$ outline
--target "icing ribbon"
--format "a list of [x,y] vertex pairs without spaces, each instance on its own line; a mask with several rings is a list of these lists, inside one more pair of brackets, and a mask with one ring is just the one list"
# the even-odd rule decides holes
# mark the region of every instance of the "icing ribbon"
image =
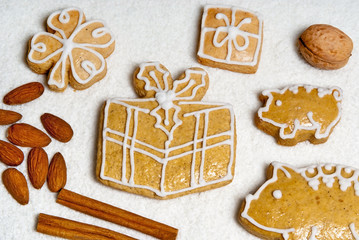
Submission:
[[[222,13],[217,13],[215,17],[219,20],[224,20],[226,26],[221,26],[215,29],[215,33],[213,39],[213,45],[216,47],[222,47],[227,41],[228,49],[226,59],[229,62],[232,54],[232,42],[234,47],[238,51],[243,51],[247,49],[250,43],[249,36],[255,37],[257,38],[258,36],[254,34],[244,31],[240,29],[244,24],[250,24],[253,20],[250,18],[243,18],[235,27],[236,13],[236,9],[232,8],[232,12],[231,23],[229,21],[228,16]],[[240,37],[244,39],[244,42],[242,46],[239,45],[237,41],[237,37]],[[219,37],[222,32],[228,35],[220,41]]]
[[[197,53],[199,57],[213,61],[227,64],[243,66],[254,66],[258,64],[262,40],[262,30],[263,26],[261,17],[257,13],[235,7],[212,5],[207,5],[204,9],[201,26],[200,45]],[[242,26],[250,24],[251,27],[256,33],[247,30]],[[222,48],[214,53],[212,52],[213,48]],[[226,54],[218,56],[218,52]],[[208,36],[211,41],[210,43],[207,42]],[[247,49],[251,44],[251,50]],[[243,54],[237,55],[242,52],[246,52]],[[227,14],[230,10],[232,12]],[[234,56],[233,50],[236,54]]]
[[[227,16],[219,12],[216,16],[217,19],[223,19],[225,22],[227,26],[218,27],[215,32],[214,38],[213,41],[214,46],[218,47],[222,47],[227,40],[229,45],[232,43],[237,51],[242,51],[248,48],[249,42],[249,33],[241,30],[242,25],[251,23],[251,18],[246,18],[239,22],[237,26],[234,26],[234,20],[235,20],[232,16],[232,23],[230,24]],[[239,46],[237,40],[236,40],[238,36],[242,37],[244,40],[244,44],[241,46]],[[227,34],[225,38],[220,41],[218,41],[219,35],[223,32]],[[227,57],[231,55],[229,53]]]

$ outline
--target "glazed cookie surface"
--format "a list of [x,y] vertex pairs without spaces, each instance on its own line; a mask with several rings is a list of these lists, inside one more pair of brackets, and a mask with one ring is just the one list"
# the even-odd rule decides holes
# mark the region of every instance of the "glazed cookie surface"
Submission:
[[343,94],[341,89],[337,87],[328,88],[324,88],[307,85],[297,85],[281,89],[266,90],[260,95],[260,99],[265,106],[259,109],[255,117],[255,123],[258,128],[267,133],[275,137],[278,143],[282,145],[291,146],[295,145],[299,142],[307,140],[314,144],[318,144],[326,142],[331,133],[341,117],[341,103]]
[[199,48],[197,55],[197,59],[201,64],[213,67],[220,68],[232,71],[244,73],[256,73],[260,59],[263,36],[263,23],[260,17],[255,13],[235,7],[209,5],[205,7],[202,18]]
[[56,91],[64,91],[69,83],[74,89],[81,90],[86,89],[105,77],[107,70],[106,58],[114,51],[115,43],[113,36],[103,22],[98,20],[86,21],[84,13],[79,8],[69,8],[52,13],[47,20],[47,32],[41,32],[34,35],[30,41],[27,62],[30,68],[35,72],[41,74],[48,73],[47,81],[50,89]]
[[358,215],[359,209],[359,170],[354,168],[341,165],[329,164],[320,164],[302,168],[296,168],[286,164],[275,162],[268,167],[267,174],[267,181],[253,194],[248,195],[243,202],[239,214],[239,220],[242,226],[251,233],[263,239],[273,240],[278,239],[290,240],[299,239],[317,240],[332,239],[341,239],[352,240],[359,239],[359,235],[357,229],[359,225],[359,219]]
[[209,80],[207,72],[200,68],[191,68],[186,70],[178,80],[173,80],[168,70],[162,65],[156,62],[141,64],[134,74],[133,82],[137,93],[141,98],[135,99],[116,98],[106,101],[102,112],[98,145],[97,174],[98,180],[107,185],[126,191],[154,198],[163,199],[172,198],[191,193],[207,190],[225,185],[232,181],[234,172],[236,145],[235,120],[231,105],[220,103],[208,103],[200,101],[208,89]]

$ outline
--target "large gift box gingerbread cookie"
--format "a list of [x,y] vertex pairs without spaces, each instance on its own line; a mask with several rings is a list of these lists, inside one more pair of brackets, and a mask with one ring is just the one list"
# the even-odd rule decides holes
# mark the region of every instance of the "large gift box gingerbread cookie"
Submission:
[[229,104],[217,103],[206,103],[200,101],[207,90],[209,81],[207,73],[201,68],[188,68],[179,79],[174,81],[166,68],[158,63],[144,63],[134,72],[134,87],[141,99],[126,99],[120,98],[107,100],[101,113],[98,149],[97,170],[97,178],[104,184],[129,192],[160,199],[166,199],[223,186],[231,182],[234,174],[236,143],[235,121],[232,108]]
[[220,68],[232,71],[246,73],[256,73],[260,58],[263,35],[263,23],[260,17],[255,13],[235,7],[219,6],[214,6],[210,5],[205,7],[202,18],[199,48],[197,55],[198,61],[203,64],[208,66]]

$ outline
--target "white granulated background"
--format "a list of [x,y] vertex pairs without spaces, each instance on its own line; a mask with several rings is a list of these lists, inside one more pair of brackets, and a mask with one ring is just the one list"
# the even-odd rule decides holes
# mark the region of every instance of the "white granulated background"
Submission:
[[[18,111],[24,116],[20,122],[29,123],[43,130],[39,117],[47,111],[61,117],[71,124],[75,133],[72,140],[65,144],[55,140],[45,149],[50,158],[58,151],[64,155],[68,169],[68,189],[162,222],[180,229],[178,239],[203,239],[207,240],[230,239],[258,239],[245,231],[236,220],[240,203],[248,193],[252,193],[265,181],[265,169],[271,161],[280,161],[300,167],[321,162],[339,163],[359,168],[359,104],[359,66],[358,43],[359,1],[351,0],[304,0],[282,1],[278,0],[204,1],[176,0],[140,1],[110,0],[106,1],[64,0],[16,1],[0,0],[0,99],[13,88],[32,81],[46,82],[46,77],[32,72],[26,64],[27,43],[33,34],[44,31],[46,18],[54,11],[73,6],[81,8],[89,20],[103,19],[116,37],[116,50],[108,59],[108,74],[103,80],[84,91],[75,91],[69,87],[64,93],[54,93],[47,88],[42,97],[32,102],[19,106],[7,106],[0,102],[0,108]],[[155,200],[116,190],[101,184],[95,178],[97,127],[100,107],[106,99],[114,97],[136,98],[131,82],[133,72],[140,63],[148,61],[159,61],[167,67],[175,79],[188,67],[202,66],[196,61],[197,45],[202,8],[206,3],[232,5],[255,11],[261,14],[264,20],[264,39],[260,64],[256,74],[248,75],[207,67],[203,67],[210,75],[210,87],[203,101],[228,102],[233,104],[236,117],[238,139],[235,177],[232,183],[222,188],[169,200]],[[294,84],[309,84],[327,87],[335,85],[343,89],[344,94],[342,119],[334,130],[327,143],[315,146],[305,142],[293,147],[278,146],[272,137],[257,129],[253,122],[254,113],[261,105],[258,98],[260,91],[271,88],[280,88]],[[38,213],[46,213],[108,228],[141,239],[153,239],[140,233],[74,211],[55,203],[56,194],[50,192],[45,184],[41,190],[36,190],[30,185],[30,203],[22,207],[9,195],[4,186],[0,184],[0,240],[19,239],[56,239],[35,231]],[[351,59],[344,68],[334,71],[324,71],[313,68],[304,61],[296,49],[296,39],[304,29],[315,23],[325,23],[338,27],[352,38],[354,45]],[[0,139],[6,139],[7,126],[0,126]],[[27,177],[26,159],[18,168]],[[7,167],[0,163],[1,174]],[[29,148],[21,148],[26,156]]]

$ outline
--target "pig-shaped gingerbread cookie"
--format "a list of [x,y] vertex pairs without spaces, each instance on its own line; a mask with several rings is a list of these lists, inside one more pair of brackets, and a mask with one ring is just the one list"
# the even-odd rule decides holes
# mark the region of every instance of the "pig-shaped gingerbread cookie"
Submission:
[[289,146],[295,145],[299,142],[307,140],[314,144],[318,144],[326,142],[329,136],[341,117],[341,102],[343,94],[341,89],[337,87],[328,88],[324,88],[306,85],[296,85],[291,87],[287,87],[283,89],[266,90],[260,95],[260,99],[265,105],[258,110],[255,119],[255,123],[258,128],[267,133],[275,137],[278,143],[282,145]]
[[273,162],[269,167],[267,171],[267,181],[258,189],[254,195],[250,194],[244,200],[239,213],[239,221],[243,227],[253,234],[263,239],[272,240],[277,240],[281,239],[288,240],[302,240],[306,239],[311,240],[329,240],[340,239],[342,240],[359,239],[359,232],[355,229],[359,228],[359,170],[353,168],[340,165],[328,164],[321,164],[303,168],[295,168],[289,165],[284,164],[277,162]]

